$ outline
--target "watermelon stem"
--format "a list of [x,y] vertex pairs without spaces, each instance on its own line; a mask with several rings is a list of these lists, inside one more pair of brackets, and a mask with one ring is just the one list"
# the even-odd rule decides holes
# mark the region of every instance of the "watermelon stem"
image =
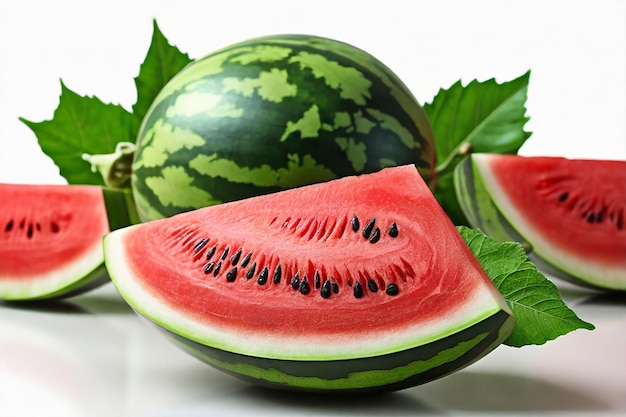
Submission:
[[455,149],[455,151],[450,153],[447,157],[442,163],[435,167],[435,172],[438,176],[446,172],[451,164],[452,164],[456,157],[460,157],[462,158],[468,155],[473,151],[471,142],[465,141],[459,144]]
[[136,149],[136,145],[131,142],[122,142],[117,143],[116,147],[114,152],[109,154],[96,154],[92,155],[87,153],[82,154],[82,159],[90,163],[92,172],[100,172],[103,178],[105,185],[110,188],[119,189],[125,188],[129,183],[132,171],[131,167]]

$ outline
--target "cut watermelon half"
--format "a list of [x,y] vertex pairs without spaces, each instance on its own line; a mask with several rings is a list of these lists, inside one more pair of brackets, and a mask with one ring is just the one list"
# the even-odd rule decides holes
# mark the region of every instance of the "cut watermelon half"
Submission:
[[115,286],[134,309],[160,327],[188,352],[224,371],[259,384],[285,389],[340,392],[393,390],[420,384],[461,369],[494,349],[510,334],[513,324],[512,313],[418,173],[413,165],[386,169],[373,174],[345,178],[197,210],[115,231],[104,237],[105,261]]
[[580,160],[555,157],[527,157],[514,155],[474,154],[458,166],[454,177],[458,199],[470,223],[495,239],[524,242],[531,251],[529,256],[545,271],[579,284],[613,290],[626,290],[626,161]]
[[0,273],[0,300],[32,300],[67,297],[87,291],[109,281],[103,264],[102,239],[111,229],[132,224],[126,208],[133,204],[127,201],[127,193],[121,191],[105,190],[98,186],[11,184],[0,184]]

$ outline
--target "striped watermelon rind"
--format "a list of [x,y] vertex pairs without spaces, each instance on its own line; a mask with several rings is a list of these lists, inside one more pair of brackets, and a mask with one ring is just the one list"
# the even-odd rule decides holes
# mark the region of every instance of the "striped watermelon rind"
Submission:
[[[521,242],[529,252],[529,258],[543,271],[581,286],[620,291],[626,290],[626,259],[623,255],[626,242],[620,221],[626,188],[623,182],[626,163],[622,161],[580,160],[555,157],[529,157],[509,155],[476,153],[468,157],[456,167],[454,177],[455,189],[458,200],[470,224],[496,240]],[[591,220],[585,216],[595,210],[601,211],[606,219]],[[562,196],[562,188],[570,191]],[[508,178],[504,178],[503,172],[508,172]],[[618,214],[613,218],[611,211]]]
[[368,358],[360,358],[325,361],[315,360],[294,361],[269,358],[259,358],[230,352],[198,343],[157,326],[162,331],[175,343],[184,350],[204,362],[224,372],[249,382],[270,388],[278,388],[292,391],[350,393],[382,392],[400,390],[427,383],[462,369],[479,360],[499,346],[509,335],[513,326],[513,321],[508,313],[501,310],[470,327],[439,340],[415,348]]
[[[513,329],[514,315],[412,165],[385,169],[373,174],[356,176],[202,209],[118,230],[104,237],[104,251],[107,268],[120,294],[136,312],[149,320],[191,354],[221,370],[257,384],[288,390],[338,392],[344,393],[395,390],[421,384],[457,371],[486,355],[506,339]],[[388,291],[394,283],[398,291]]]
[[132,211],[127,208],[133,206],[132,197],[127,190],[117,190],[88,185],[69,185],[0,184],[0,200],[12,202],[0,213],[1,234],[0,239],[0,300],[19,301],[29,301],[67,298],[87,292],[109,282],[109,278],[105,269],[102,248],[102,237],[110,231],[138,222]]
[[339,41],[307,35],[276,35],[253,39],[229,46],[189,64],[163,88],[148,111],[139,130],[131,183],[140,215],[145,220],[167,217],[184,211],[355,174],[373,172],[388,166],[415,164],[427,182],[432,178],[435,156],[432,132],[423,109],[403,82],[387,67],[365,51]]

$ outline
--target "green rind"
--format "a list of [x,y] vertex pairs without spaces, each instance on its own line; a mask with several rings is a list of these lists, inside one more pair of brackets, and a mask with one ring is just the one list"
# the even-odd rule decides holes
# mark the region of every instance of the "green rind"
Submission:
[[[131,278],[134,273],[126,266],[123,234],[132,232],[132,228],[126,228],[107,235],[104,240],[104,249],[106,264],[112,280],[120,294],[135,311],[163,329],[191,342],[218,350],[249,356],[249,346],[233,343],[231,338],[220,332],[214,332],[198,326],[194,318],[162,304],[162,301],[152,295]],[[287,359],[299,362],[303,359],[316,362],[339,361],[348,360],[357,357],[381,356],[446,339],[475,325],[502,311],[512,316],[512,312],[500,294],[494,289],[501,301],[491,302],[487,305],[483,304],[480,308],[456,313],[453,318],[441,317],[446,324],[441,326],[425,335],[404,337],[396,337],[393,343],[386,343],[381,347],[380,343],[363,343],[361,347],[336,350],[320,349],[310,350],[305,356],[301,350],[294,352],[293,345],[288,349],[282,349],[283,343],[276,343],[273,349],[264,351],[257,357]],[[505,339],[513,328],[512,323],[504,335]],[[287,357],[295,353],[297,356]],[[311,346],[317,345],[306,343]]]
[[531,244],[527,240],[506,217],[494,202],[481,176],[470,155],[456,167],[454,174],[455,191],[460,205],[471,226],[481,230],[492,239],[504,242],[511,241],[521,243],[528,254],[529,259],[542,271],[551,275],[584,287],[597,289],[598,287],[605,288],[607,284],[576,275],[568,271],[566,266],[559,265],[558,262],[549,259],[534,251]]
[[466,217],[472,226],[479,229],[484,233],[493,239],[504,242],[513,241],[525,243],[524,239],[506,219],[494,204],[486,187],[472,160],[470,155],[457,165],[454,172],[454,186],[458,201]]
[[[103,197],[110,229],[111,231],[141,222],[135,208],[135,204],[130,189],[112,189],[106,187],[102,189]],[[54,299],[67,298],[76,296],[88,292],[108,283],[110,279],[105,266],[103,257],[102,262],[94,268],[91,272],[63,288],[61,288],[56,291],[38,296],[29,300]]]
[[196,342],[158,326],[183,349],[204,362],[231,375],[256,384],[278,389],[313,392],[318,391],[340,393],[357,393],[391,391],[423,384],[439,378],[466,367],[499,346],[509,335],[513,326],[513,317],[505,311],[501,310],[468,328],[436,341],[390,354],[372,357],[331,361],[298,361],[251,357],[214,348]]
[[87,274],[72,281],[65,282],[63,286],[44,292],[39,292],[35,293],[26,289],[22,291],[18,292],[13,291],[9,292],[4,291],[0,287],[0,301],[15,302],[22,302],[65,299],[76,296],[90,291],[110,282],[104,263],[95,266],[93,270],[89,271]]
[[435,190],[435,196],[455,225],[467,225],[468,223],[456,198],[454,188],[454,170],[471,147],[472,152],[499,153],[515,154],[531,134],[523,129],[529,119],[525,115],[526,111],[525,107],[530,71],[513,80],[499,83],[494,79],[479,82],[475,80],[464,86],[459,80],[447,89],[442,89],[437,93],[432,102],[424,104],[424,109],[430,121],[436,141],[435,147],[437,152],[437,186]]
[[48,293],[30,297],[23,297],[11,299],[12,298],[6,298],[7,301],[28,301],[51,300],[65,299],[83,294],[98,288],[107,283],[111,282],[104,264],[103,262],[86,275],[64,287]]
[[[86,268],[87,272],[83,275],[67,281],[60,287],[44,292],[33,293],[26,290],[19,293],[11,292],[3,292],[0,288],[0,300],[13,301],[31,301],[63,299],[80,295],[95,289],[111,281],[104,264],[104,255],[99,262],[92,265]],[[131,193],[129,189],[120,190],[107,188],[103,188],[102,191],[110,230],[115,230],[133,224],[139,223],[139,218],[135,209],[135,205]]]
[[[220,352],[228,352],[245,357],[252,357],[238,350],[246,346],[229,345],[224,343],[223,338],[218,337],[210,338],[200,332],[190,330],[189,322],[173,324],[173,314],[157,312],[158,305],[148,305],[146,301],[127,291],[116,277],[117,268],[110,260],[106,262],[117,289],[130,306],[139,314],[147,318],[157,326],[167,332],[198,346],[205,346]],[[351,359],[358,355],[382,357],[413,349],[417,345],[434,344],[438,341],[452,338],[457,333],[466,331],[471,328],[477,323],[481,323],[489,320],[489,318],[502,312],[512,317],[513,314],[503,299],[504,306],[500,308],[493,306],[472,317],[464,317],[453,324],[441,329],[425,338],[418,339],[414,338],[405,344],[397,343],[381,352],[370,351],[365,353],[352,351],[348,352],[340,352],[336,351],[328,352],[324,355],[318,352],[305,358],[313,363],[339,362]],[[274,360],[279,356],[283,355],[282,361],[288,360],[298,363],[302,363],[301,356],[297,358],[286,358],[279,348],[263,359]],[[506,339],[513,330],[513,321],[501,333]],[[107,252],[106,243],[104,252]]]
[[131,190],[127,188],[121,189],[103,188],[103,196],[106,209],[109,226],[111,231],[131,225],[140,223],[140,219],[137,212],[136,205]]
[[170,81],[155,100],[144,120],[138,136],[138,149],[133,168],[132,184],[142,219],[166,217],[198,207],[226,202],[344,176],[376,171],[390,165],[415,164],[426,179],[430,178],[434,157],[432,133],[424,112],[405,85],[384,65],[365,52],[340,42],[309,36],[284,35],[254,39],[225,48],[191,64]]
[[527,251],[529,258],[541,269],[556,276],[570,280],[579,281],[579,280],[561,270],[553,265],[548,261],[533,253],[530,245],[525,239],[506,218],[495,204],[476,167],[470,154],[454,169],[454,183],[457,199],[463,211],[471,226],[480,230],[492,239],[503,242],[520,242]]

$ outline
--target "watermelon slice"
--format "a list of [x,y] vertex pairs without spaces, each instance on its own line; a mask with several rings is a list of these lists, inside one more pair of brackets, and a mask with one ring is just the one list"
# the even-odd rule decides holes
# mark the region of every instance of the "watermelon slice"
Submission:
[[185,350],[219,369],[261,385],[293,390],[350,392],[400,389],[426,382],[465,367],[494,349],[510,334],[514,323],[511,311],[435,199],[413,165],[385,169],[373,174],[350,177],[201,209],[111,232],[104,240],[105,261],[113,282],[127,302],[139,313],[151,320]]
[[9,184],[0,184],[0,273],[0,300],[31,300],[67,297],[87,291],[109,281],[104,268],[101,238],[113,228],[129,225],[127,193],[121,191],[105,190],[98,186]]
[[582,285],[611,290],[626,290],[626,161],[592,160],[579,160],[556,157],[527,157],[514,155],[474,154],[456,168],[455,183],[458,199],[470,223],[495,239],[503,241],[512,240],[523,242],[530,251],[529,257],[541,268],[554,275]]

